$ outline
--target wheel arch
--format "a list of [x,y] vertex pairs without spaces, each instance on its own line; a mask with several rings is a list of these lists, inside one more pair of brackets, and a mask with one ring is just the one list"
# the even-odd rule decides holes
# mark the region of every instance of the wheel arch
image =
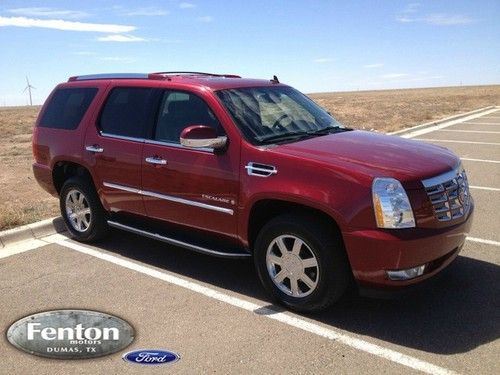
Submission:
[[90,170],[83,165],[79,163],[73,161],[65,160],[59,160],[54,163],[52,170],[52,176],[53,184],[58,194],[60,194],[63,185],[65,181],[72,177],[82,177],[87,179],[94,184],[95,188],[94,180],[90,171]]
[[247,223],[247,235],[248,247],[252,249],[259,232],[266,223],[273,218],[283,214],[290,214],[294,213],[301,214],[306,214],[312,216],[317,220],[321,220],[325,222],[337,231],[342,241],[343,241],[340,228],[339,221],[330,213],[323,209],[299,202],[292,201],[281,199],[261,199],[255,202],[254,202],[249,212]]

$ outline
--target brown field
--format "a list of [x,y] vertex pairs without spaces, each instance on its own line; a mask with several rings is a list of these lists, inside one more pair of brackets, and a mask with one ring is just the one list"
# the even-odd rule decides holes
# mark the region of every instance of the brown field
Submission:
[[[452,115],[491,105],[500,105],[500,85],[490,86],[460,87],[416,89],[348,92],[309,94],[313,99],[329,111],[343,123],[351,127],[363,129],[374,129],[380,131],[393,131]],[[47,218],[58,214],[58,201],[41,189],[35,181],[31,171],[32,156],[31,147],[31,138],[32,128],[40,107],[8,107],[0,108],[0,159],[2,170],[0,177],[0,229],[5,229]]]

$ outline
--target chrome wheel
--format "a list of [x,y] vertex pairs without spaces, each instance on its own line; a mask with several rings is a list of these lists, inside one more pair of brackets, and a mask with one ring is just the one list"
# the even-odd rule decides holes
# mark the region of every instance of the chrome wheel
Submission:
[[91,223],[91,210],[89,206],[88,200],[82,192],[76,189],[71,189],[66,196],[65,203],[65,207],[66,215],[70,223],[75,230],[79,232],[85,232],[89,227]]
[[297,237],[292,235],[281,235],[273,240],[267,248],[266,259],[266,264],[269,275],[274,283],[280,290],[288,295],[299,298],[308,296],[315,290],[318,284],[319,276],[319,267],[317,259],[314,253],[311,249],[304,241]]

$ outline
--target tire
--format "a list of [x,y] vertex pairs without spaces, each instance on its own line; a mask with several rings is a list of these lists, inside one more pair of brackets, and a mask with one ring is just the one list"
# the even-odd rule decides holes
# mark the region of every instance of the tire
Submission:
[[[258,275],[264,287],[275,300],[293,310],[301,312],[314,312],[326,309],[342,297],[351,281],[351,272],[344,248],[340,233],[331,225],[319,220],[312,215],[298,214],[285,214],[277,217],[268,222],[260,231],[255,242],[254,253],[254,260]],[[282,253],[280,248],[284,249],[287,254]]]
[[87,179],[80,177],[71,177],[63,185],[60,194],[60,210],[66,226],[71,235],[71,237],[80,242],[89,242],[96,241],[103,238],[107,233],[108,229],[107,220],[107,213],[102,206],[94,186],[92,182]]

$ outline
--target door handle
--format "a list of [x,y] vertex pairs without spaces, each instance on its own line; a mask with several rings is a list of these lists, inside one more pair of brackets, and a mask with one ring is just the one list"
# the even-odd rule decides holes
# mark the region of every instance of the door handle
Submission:
[[95,144],[95,145],[86,146],[85,149],[87,151],[95,153],[101,153],[105,150],[103,148],[98,145]]
[[165,165],[167,164],[167,160],[163,159],[160,158],[155,156],[156,157],[149,157],[145,158],[145,161],[148,163],[158,165]]

